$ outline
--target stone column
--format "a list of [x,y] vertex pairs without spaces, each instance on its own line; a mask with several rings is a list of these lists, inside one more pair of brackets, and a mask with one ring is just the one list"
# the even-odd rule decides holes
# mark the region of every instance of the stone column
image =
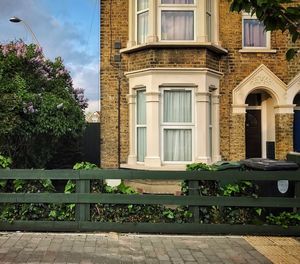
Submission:
[[220,112],[219,114],[220,103],[220,99],[219,101],[220,96],[217,94],[213,94],[212,97],[212,143],[212,162],[220,161],[221,160],[220,149],[220,126],[219,122],[220,122],[219,118]]
[[196,95],[196,114],[197,112],[195,123],[196,121],[196,129],[195,131],[196,135],[195,135],[197,140],[195,144],[196,148],[196,159],[195,163],[196,162],[210,163],[211,159],[208,154],[209,152],[208,132],[209,126],[208,114],[209,108],[209,98],[210,94],[207,92],[197,92]]
[[158,42],[157,29],[157,1],[155,0],[150,0],[149,3],[149,20],[148,30],[147,43],[153,43]]
[[196,33],[196,38],[197,42],[207,42],[207,38],[206,21],[206,0],[198,0],[196,1],[197,5],[197,12],[198,14],[196,20],[197,25],[196,30],[198,30],[194,33]]
[[144,163],[146,167],[161,167],[160,148],[160,125],[159,110],[160,92],[146,92],[146,110],[147,138],[147,151]]
[[212,25],[212,42],[215,44],[219,45],[219,0],[212,0],[213,2],[212,9],[213,7],[212,14],[212,20],[213,18]]
[[136,11],[135,5],[135,1],[129,0],[129,4],[128,25],[128,37],[127,48],[128,48],[132,47],[136,45],[135,34],[135,27],[136,21],[135,23],[136,18],[135,9]]
[[136,165],[137,160],[136,149],[136,139],[135,141],[136,135],[136,122],[135,117],[136,99],[136,95],[134,94],[129,94],[127,96],[129,107],[129,148],[128,165]]

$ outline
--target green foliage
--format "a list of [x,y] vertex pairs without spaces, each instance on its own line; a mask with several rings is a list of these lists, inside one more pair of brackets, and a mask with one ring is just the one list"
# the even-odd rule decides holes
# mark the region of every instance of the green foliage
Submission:
[[53,61],[46,59],[38,46],[32,44],[28,45],[21,41],[18,41],[7,44],[0,44],[0,150],[4,155],[11,157],[13,161],[12,168],[44,168],[56,154],[58,149],[63,143],[63,141],[66,137],[71,138],[75,141],[81,136],[84,128],[84,117],[83,110],[87,105],[83,95],[82,89],[74,89],[70,75],[63,64],[61,59],[57,58]]
[[12,159],[8,157],[6,157],[0,154],[0,169],[4,169],[9,168],[9,165],[10,167],[12,163]]
[[299,226],[300,224],[300,215],[299,213],[287,212],[282,212],[277,216],[271,215],[266,217],[267,221],[267,223],[275,225],[279,225],[283,227],[288,228],[288,226]]
[[245,181],[241,181],[241,182],[233,184],[228,184],[220,188],[223,196],[251,196],[255,198],[257,197],[256,193],[258,190],[258,186],[253,184],[251,183],[253,182]]
[[129,194],[137,194],[137,193],[134,189],[129,186],[126,186],[122,181],[118,186],[114,187],[110,186],[106,184],[105,183],[104,189],[105,187],[105,192],[108,193],[112,193]]
[[93,164],[89,162],[79,162],[81,163],[76,163],[73,167],[74,170],[85,170],[96,169],[98,168],[96,164]]
[[[300,39],[300,10],[299,5],[292,0],[230,0],[231,4],[230,10],[239,12],[244,11],[252,14],[255,14],[258,19],[263,22],[267,31],[272,31],[279,30],[283,32],[287,31],[290,35],[293,43]],[[295,57],[297,53],[297,49],[293,48],[286,53],[286,58],[290,60]]]
[[[259,218],[263,213],[263,209],[259,208],[251,208],[229,207],[223,207],[214,206],[210,207],[199,207],[200,217],[200,223],[225,223],[236,224],[257,223],[261,221]],[[222,179],[219,181],[199,181],[199,196],[220,196],[241,197],[241,196],[257,198],[258,186],[248,181],[244,181],[233,183],[226,184],[222,184]],[[212,171],[218,170],[218,165],[209,165],[202,163],[195,163],[193,164],[187,165],[187,170],[192,171],[199,171],[203,170]],[[182,183],[182,190],[186,196],[188,193],[188,187],[186,181]]]
[[74,193],[76,189],[76,183],[75,185],[74,181],[68,180],[67,184],[66,184],[64,189],[64,193]]
[[217,170],[217,167],[213,165],[209,165],[204,163],[194,163],[190,164],[187,164],[186,169],[188,171],[198,171],[196,170],[201,171],[199,170],[213,171]]

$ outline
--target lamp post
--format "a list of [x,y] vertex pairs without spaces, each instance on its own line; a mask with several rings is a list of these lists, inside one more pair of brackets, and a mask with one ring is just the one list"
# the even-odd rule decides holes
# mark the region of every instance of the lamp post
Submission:
[[30,32],[33,38],[39,47],[41,46],[36,36],[28,24],[23,20],[15,16],[12,17],[8,20],[13,23],[18,23],[22,22],[27,30]]

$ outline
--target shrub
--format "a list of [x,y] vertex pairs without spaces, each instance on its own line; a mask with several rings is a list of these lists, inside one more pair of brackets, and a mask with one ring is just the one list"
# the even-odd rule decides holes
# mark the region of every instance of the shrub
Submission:
[[48,162],[55,156],[58,148],[66,137],[76,140],[82,134],[85,122],[83,111],[87,106],[87,101],[84,97],[83,90],[73,88],[72,80],[68,71],[65,67],[61,58],[57,58],[53,61],[46,59],[44,56],[41,48],[33,44],[27,45],[22,41],[17,41],[6,44],[0,44],[0,150],[3,154],[12,158],[14,168],[42,168],[46,167]]

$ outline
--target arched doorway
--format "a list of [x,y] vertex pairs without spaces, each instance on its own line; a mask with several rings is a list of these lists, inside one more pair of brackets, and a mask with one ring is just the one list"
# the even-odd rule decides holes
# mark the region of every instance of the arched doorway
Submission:
[[295,97],[295,98],[293,102],[296,106],[294,112],[294,151],[299,152],[300,152],[300,93],[298,93]]
[[245,129],[245,136],[246,158],[275,158],[275,121],[274,104],[274,100],[270,94],[263,90],[259,89],[250,93],[247,97],[245,102],[247,106],[246,108]]

